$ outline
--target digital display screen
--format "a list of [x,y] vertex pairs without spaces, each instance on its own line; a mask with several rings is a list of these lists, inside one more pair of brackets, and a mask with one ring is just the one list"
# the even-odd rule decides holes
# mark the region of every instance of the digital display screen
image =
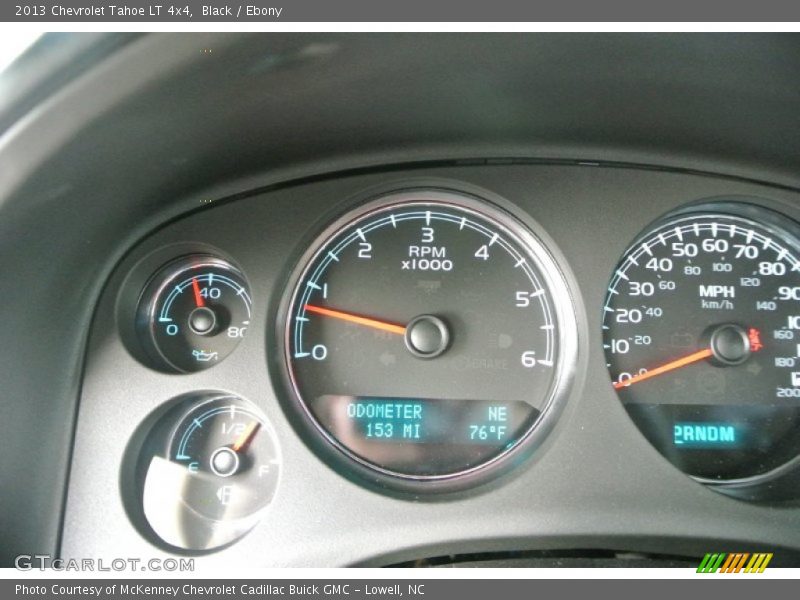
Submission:
[[314,409],[322,424],[336,437],[361,456],[379,465],[393,469],[412,470],[420,474],[439,472],[445,469],[466,468],[482,461],[518,440],[519,434],[539,413],[527,403],[518,401],[503,402],[479,400],[374,397],[332,395],[325,395],[316,399]]
[[713,480],[735,479],[769,472],[797,456],[798,448],[797,442],[800,429],[800,406],[777,406],[773,404],[753,405],[720,404],[716,405],[664,404],[659,405],[627,403],[626,408],[642,431],[661,453],[685,473]]
[[353,398],[346,405],[346,414],[363,437],[377,441],[386,441],[450,443],[483,443],[494,444],[501,443],[510,438],[510,432],[514,416],[512,407],[494,402],[478,402],[378,399]]
[[744,427],[738,424],[730,423],[686,422],[676,422],[673,428],[673,441],[675,446],[689,448],[735,448],[742,444],[745,436]]

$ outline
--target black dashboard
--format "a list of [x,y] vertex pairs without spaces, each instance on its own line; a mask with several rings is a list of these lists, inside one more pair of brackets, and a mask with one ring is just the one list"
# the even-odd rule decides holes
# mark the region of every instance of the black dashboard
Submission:
[[20,61],[42,78],[18,79],[0,142],[0,234],[6,355],[3,364],[1,563],[20,553],[53,552],[65,558],[187,556],[214,566],[378,566],[526,556],[614,556],[696,558],[711,549],[775,551],[776,560],[791,564],[800,552],[800,417],[796,302],[800,301],[800,148],[793,133],[799,124],[798,37],[779,35],[304,34],[51,36]]

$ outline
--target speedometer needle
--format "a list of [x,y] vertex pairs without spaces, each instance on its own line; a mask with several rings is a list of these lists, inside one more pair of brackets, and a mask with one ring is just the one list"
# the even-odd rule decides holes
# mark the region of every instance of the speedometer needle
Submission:
[[612,386],[617,390],[645,380],[703,360],[712,356],[713,354],[711,347],[702,350],[672,361],[655,368],[634,376],[627,380],[615,382]]
[[392,333],[400,335],[405,335],[406,327],[399,325],[357,315],[350,313],[309,304],[305,304],[303,308],[307,311],[329,317],[335,318],[357,324]]

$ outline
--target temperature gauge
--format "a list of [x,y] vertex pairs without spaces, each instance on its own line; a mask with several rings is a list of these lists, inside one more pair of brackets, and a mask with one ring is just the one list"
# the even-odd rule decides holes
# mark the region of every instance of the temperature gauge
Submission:
[[250,323],[251,299],[247,284],[241,272],[229,263],[211,256],[194,255],[182,258],[165,266],[153,278],[144,291],[138,309],[137,324],[146,348],[159,365],[176,372],[192,372],[209,368],[230,354],[245,334]]
[[238,397],[222,394],[206,393],[191,396],[180,402],[162,418],[151,434],[144,458],[145,471],[142,490],[143,513],[149,525],[159,538],[172,546],[192,550],[208,550],[231,542],[242,536],[257,523],[265,507],[271,502],[277,487],[280,465],[278,450],[272,430],[256,407]]

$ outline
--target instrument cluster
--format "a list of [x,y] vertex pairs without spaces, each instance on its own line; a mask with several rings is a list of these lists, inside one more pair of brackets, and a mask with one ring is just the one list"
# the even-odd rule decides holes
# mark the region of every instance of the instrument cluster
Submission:
[[[792,218],[754,197],[691,198],[642,225],[608,274],[604,302],[588,306],[579,281],[550,234],[511,198],[456,185],[400,185],[382,192],[338,200],[330,213],[311,221],[272,281],[260,282],[231,249],[199,239],[158,246],[137,264],[120,290],[116,319],[129,352],[144,368],[166,378],[190,378],[195,389],[171,397],[153,398],[150,412],[127,445],[122,489],[133,490],[125,508],[143,536],[166,549],[201,553],[230,546],[264,519],[287,474],[280,432],[265,409],[267,399],[230,386],[236,354],[259,352],[281,414],[327,468],[365,488],[397,498],[448,500],[504,485],[546,451],[549,436],[584,377],[582,365],[603,362],[607,386],[641,434],[664,459],[698,483],[743,500],[775,502],[798,499],[794,483],[800,459],[800,227]],[[213,386],[217,371],[225,371],[227,385]],[[259,252],[270,253],[270,239],[258,240]],[[598,331],[586,333],[580,323],[598,323]]]

